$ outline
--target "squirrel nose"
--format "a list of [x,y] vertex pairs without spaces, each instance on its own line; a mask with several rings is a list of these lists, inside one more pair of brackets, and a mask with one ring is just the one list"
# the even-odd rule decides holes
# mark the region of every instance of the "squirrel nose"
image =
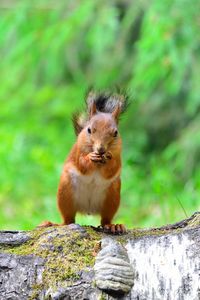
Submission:
[[97,148],[98,153],[102,155],[103,154],[106,152],[104,147],[102,146],[101,146]]

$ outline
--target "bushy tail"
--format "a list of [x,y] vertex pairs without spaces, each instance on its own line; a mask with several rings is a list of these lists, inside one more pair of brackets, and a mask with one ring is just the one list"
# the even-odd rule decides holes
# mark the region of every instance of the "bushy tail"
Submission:
[[94,102],[96,104],[96,108],[98,112],[108,113],[112,113],[118,105],[120,108],[120,115],[124,113],[129,105],[128,97],[129,96],[116,93],[113,94],[109,93],[99,93],[91,91],[87,94],[85,102],[86,102],[86,108],[85,112],[81,113],[75,113],[73,116],[73,123],[76,135],[78,135],[85,126],[89,119],[91,108]]

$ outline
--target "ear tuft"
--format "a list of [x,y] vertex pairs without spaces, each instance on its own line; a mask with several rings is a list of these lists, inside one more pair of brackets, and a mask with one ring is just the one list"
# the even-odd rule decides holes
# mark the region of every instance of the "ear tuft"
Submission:
[[121,106],[122,105],[118,104],[112,113],[113,118],[116,120],[117,123],[119,121],[119,117],[121,112]]
[[89,114],[90,118],[96,114],[97,112],[96,104],[95,101],[92,101],[90,108]]
[[80,112],[75,112],[72,116],[72,120],[75,132],[77,136],[78,136],[78,135],[82,130],[85,126],[87,122],[87,120],[86,116],[83,116],[85,115],[78,113]]

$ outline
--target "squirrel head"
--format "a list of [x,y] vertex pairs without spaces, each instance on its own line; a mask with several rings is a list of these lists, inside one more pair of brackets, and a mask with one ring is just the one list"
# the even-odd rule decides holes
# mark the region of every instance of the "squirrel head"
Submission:
[[129,104],[129,100],[127,95],[117,94],[116,93],[112,94],[104,92],[100,93],[90,91],[86,98],[86,111],[82,113],[75,113],[73,116],[73,121],[75,132],[78,137],[78,143],[81,150],[86,153],[93,151],[97,153],[102,154],[109,151],[113,153],[115,152],[120,152],[121,143],[121,139],[118,133],[118,124],[120,117],[126,110]]
[[121,139],[118,130],[118,120],[120,113],[120,105],[116,106],[115,110],[111,113],[103,113],[97,111],[95,103],[94,102],[90,109],[89,119],[80,136],[85,136],[84,140],[86,141],[85,145],[90,150],[88,151],[93,151],[101,155],[102,155],[109,151],[112,153],[119,149],[121,145]]

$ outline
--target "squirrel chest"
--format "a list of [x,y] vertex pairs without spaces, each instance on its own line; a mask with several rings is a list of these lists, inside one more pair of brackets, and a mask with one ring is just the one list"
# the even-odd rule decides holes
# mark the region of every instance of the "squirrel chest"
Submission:
[[74,201],[75,209],[80,212],[95,214],[100,212],[104,201],[106,197],[107,190],[111,183],[115,180],[116,176],[112,177],[111,179],[107,179],[103,178],[99,171],[97,170],[88,175],[84,175],[80,173],[77,169],[74,168],[70,170],[70,174],[72,186],[74,193]]

